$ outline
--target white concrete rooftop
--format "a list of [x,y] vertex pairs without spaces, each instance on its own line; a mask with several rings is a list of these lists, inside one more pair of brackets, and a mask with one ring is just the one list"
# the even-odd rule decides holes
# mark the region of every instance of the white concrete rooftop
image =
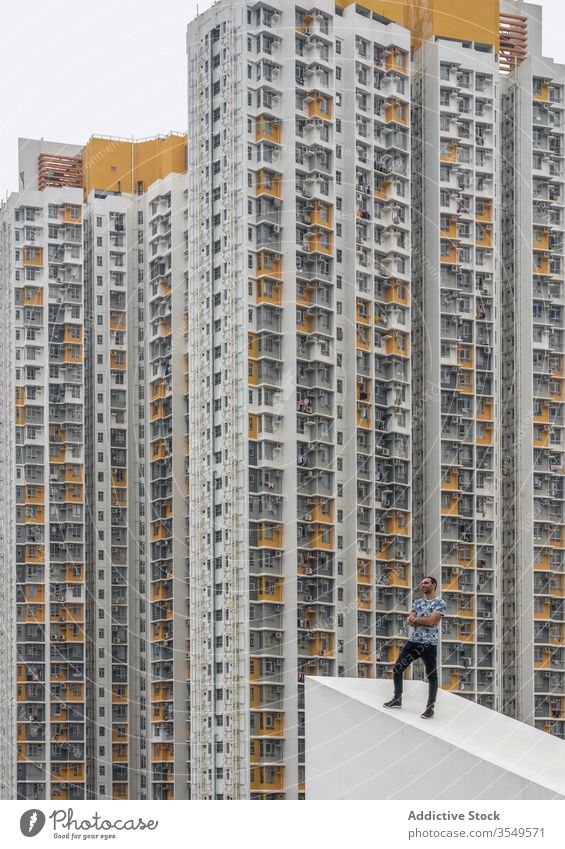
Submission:
[[556,799],[565,798],[565,741],[444,690],[439,689],[434,719],[426,720],[420,717],[427,701],[427,684],[419,681],[404,681],[403,709],[386,709],[381,705],[392,696],[392,681],[365,679],[307,677],[306,682],[306,785],[308,799],[434,799]]

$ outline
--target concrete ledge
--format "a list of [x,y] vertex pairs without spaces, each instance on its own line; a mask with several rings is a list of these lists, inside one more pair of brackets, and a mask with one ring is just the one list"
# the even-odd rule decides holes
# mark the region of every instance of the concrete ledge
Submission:
[[443,690],[439,690],[435,717],[429,721],[419,717],[427,700],[427,684],[417,681],[405,681],[402,709],[386,709],[381,705],[392,696],[392,682],[380,680],[306,677],[306,786],[308,799],[565,799],[565,742],[529,726]]

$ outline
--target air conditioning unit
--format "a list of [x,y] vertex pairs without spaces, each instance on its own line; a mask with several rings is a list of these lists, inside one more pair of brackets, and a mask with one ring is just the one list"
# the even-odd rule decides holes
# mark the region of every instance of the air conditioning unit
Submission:
[[383,448],[381,452],[383,456],[388,457],[390,454],[389,450],[385,448]]
[[282,633],[280,632],[275,632],[274,635],[275,639],[281,639],[282,637]]

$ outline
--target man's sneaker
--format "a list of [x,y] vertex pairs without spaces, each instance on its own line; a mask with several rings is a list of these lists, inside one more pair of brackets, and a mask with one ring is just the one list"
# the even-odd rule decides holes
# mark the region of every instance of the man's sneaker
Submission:
[[432,718],[434,715],[434,711],[433,707],[427,707],[423,713],[421,714],[421,718],[425,718],[426,719]]
[[402,704],[402,700],[401,697],[393,697],[392,699],[384,703],[383,706],[389,708],[401,708]]

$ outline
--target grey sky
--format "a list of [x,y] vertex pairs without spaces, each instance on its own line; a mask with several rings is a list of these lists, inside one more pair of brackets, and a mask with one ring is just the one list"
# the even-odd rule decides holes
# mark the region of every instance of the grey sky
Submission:
[[[196,13],[196,0],[99,0],[95,3],[73,3],[68,0],[28,0],[17,2],[5,1],[0,7],[0,198],[17,187],[17,136],[48,139],[83,144],[93,133],[138,138],[185,128],[187,123],[185,37],[186,24]],[[544,54],[565,61],[565,9],[562,0],[537,0],[544,8]],[[199,0],[200,10],[212,5],[211,0]]]

